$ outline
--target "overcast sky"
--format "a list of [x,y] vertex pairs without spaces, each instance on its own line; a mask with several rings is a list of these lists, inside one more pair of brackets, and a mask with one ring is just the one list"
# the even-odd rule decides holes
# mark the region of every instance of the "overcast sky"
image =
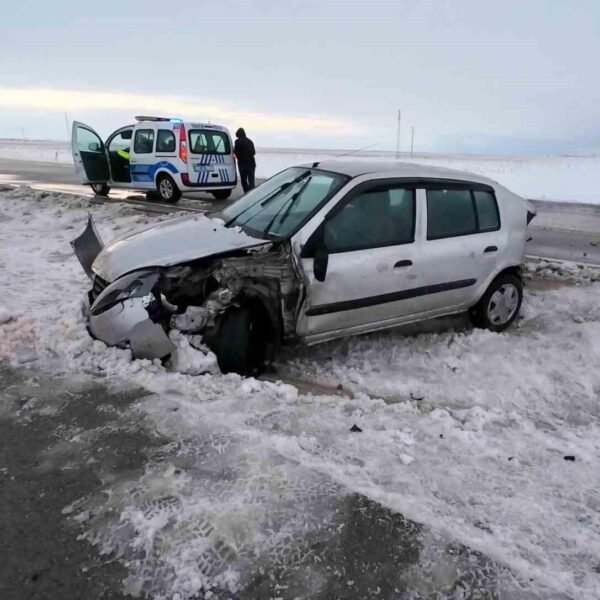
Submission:
[[160,0],[91,2],[62,0],[21,0],[3,4],[0,22],[0,137],[20,137],[23,126],[27,137],[65,139],[65,117],[85,121],[104,135],[141,113],[178,115],[211,120],[233,128],[244,125],[258,146],[357,148],[372,145],[378,150],[395,149],[397,109],[402,108],[402,147],[408,149],[411,125],[416,128],[416,150],[427,151],[532,154],[600,152],[600,80],[597,67],[600,54],[600,2],[596,0],[232,0],[181,2]]

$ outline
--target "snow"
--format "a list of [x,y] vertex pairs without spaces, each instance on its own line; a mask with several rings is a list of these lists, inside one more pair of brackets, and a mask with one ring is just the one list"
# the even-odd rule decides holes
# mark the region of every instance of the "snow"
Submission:
[[[143,590],[158,598],[179,594],[182,599],[223,587],[233,592],[243,584],[245,574],[337,514],[335,499],[356,491],[426,526],[419,569],[446,538],[468,546],[505,565],[513,575],[503,580],[507,597],[600,598],[600,489],[597,482],[600,457],[600,284],[559,264],[539,267],[545,277],[565,280],[558,289],[527,288],[521,323],[503,334],[471,329],[459,316],[405,329],[343,340],[300,350],[288,350],[278,366],[279,376],[288,381],[295,377],[348,391],[346,396],[302,393],[290,384],[220,375],[211,354],[198,349],[202,341],[172,336],[179,349],[173,362],[131,361],[129,351],[110,348],[88,337],[79,304],[89,283],[67,245],[83,228],[91,210],[104,240],[166,216],[150,217],[120,204],[94,205],[86,198],[20,189],[0,193],[0,282],[4,311],[13,318],[0,325],[0,361],[41,369],[59,377],[97,377],[114,387],[141,386],[153,393],[137,403],[157,432],[171,442],[150,458],[144,474],[116,473],[106,481],[103,497],[85,499],[66,510],[86,529],[85,537],[105,552],[114,551],[130,569],[125,588],[133,593]],[[363,432],[350,432],[355,423]]]
[[[577,202],[581,203],[600,204],[600,156],[550,156],[528,157],[503,157],[467,155],[419,154],[412,158],[403,154],[400,160],[425,165],[432,165],[467,171],[492,178],[523,197],[540,200]],[[354,152],[347,157],[343,151],[272,149],[260,149],[257,154],[257,177],[266,178],[290,166],[335,158],[341,160],[395,160],[394,152]],[[51,162],[71,164],[73,159],[67,142],[0,140],[0,158]]]

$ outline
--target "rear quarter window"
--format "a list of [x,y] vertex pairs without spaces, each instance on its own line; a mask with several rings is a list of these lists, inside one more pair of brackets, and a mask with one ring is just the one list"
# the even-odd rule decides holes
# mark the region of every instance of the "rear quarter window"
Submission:
[[498,208],[496,199],[493,193],[486,191],[473,191],[477,212],[479,224],[479,231],[483,232],[488,231],[494,231],[500,228],[500,221]]
[[174,133],[170,130],[158,130],[157,134],[156,151],[158,153],[174,153],[176,149],[176,141]]
[[137,154],[145,154],[153,152],[154,142],[154,130],[148,129],[140,129],[135,132],[134,147],[134,152]]

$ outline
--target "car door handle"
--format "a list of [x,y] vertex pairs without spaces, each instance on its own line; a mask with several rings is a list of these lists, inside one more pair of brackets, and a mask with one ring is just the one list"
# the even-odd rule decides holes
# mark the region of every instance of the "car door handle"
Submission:
[[410,260],[402,260],[395,263],[394,268],[406,267],[414,265],[412,264],[414,263]]
[[498,251],[498,250],[497,246],[489,246],[485,248],[484,253],[493,253]]

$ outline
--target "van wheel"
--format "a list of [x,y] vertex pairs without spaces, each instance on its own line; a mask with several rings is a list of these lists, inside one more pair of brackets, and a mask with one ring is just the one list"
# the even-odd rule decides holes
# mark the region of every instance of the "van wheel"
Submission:
[[168,203],[175,203],[181,198],[181,192],[172,178],[169,175],[163,174],[157,178],[157,190],[161,200]]
[[490,285],[481,299],[470,311],[471,320],[475,326],[488,329],[495,332],[504,331],[517,317],[522,303],[523,295],[523,283],[518,276],[511,274],[505,274],[497,277]]
[[234,372],[244,376],[258,376],[265,370],[267,347],[267,330],[262,326],[260,316],[249,307],[242,307],[229,309],[221,319],[217,333],[212,346],[217,358],[220,369],[224,373]]
[[219,190],[212,192],[212,195],[218,200],[226,200],[230,197],[231,193],[231,190]]
[[90,185],[90,186],[95,195],[99,196],[104,197],[108,196],[109,193],[111,188],[106,184],[104,183],[94,183]]

